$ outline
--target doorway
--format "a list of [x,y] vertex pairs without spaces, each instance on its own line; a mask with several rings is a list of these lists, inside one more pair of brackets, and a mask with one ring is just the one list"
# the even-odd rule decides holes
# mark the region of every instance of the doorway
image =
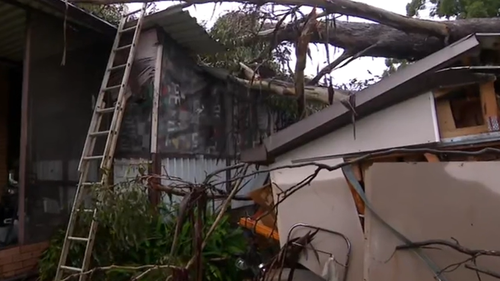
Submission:
[[20,147],[21,117],[22,79],[22,66],[17,64],[0,62],[0,249],[6,247],[12,246],[18,244],[18,218],[19,196],[19,169]]

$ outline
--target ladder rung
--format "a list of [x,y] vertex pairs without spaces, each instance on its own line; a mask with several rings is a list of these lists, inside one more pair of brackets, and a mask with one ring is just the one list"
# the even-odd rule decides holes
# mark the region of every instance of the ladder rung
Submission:
[[115,111],[115,108],[114,107],[111,107],[107,108],[97,108],[96,111],[98,113],[111,113]]
[[97,155],[95,156],[88,156],[82,158],[85,160],[98,160],[104,158],[104,155]]
[[111,131],[109,130],[105,130],[107,131],[101,131],[90,133],[89,136],[93,137],[104,136],[108,135]]
[[123,33],[128,32],[132,30],[135,30],[137,26],[135,24],[134,26],[127,28],[121,30],[120,33]]
[[109,69],[109,71],[112,71],[124,68],[129,64],[123,64],[121,65],[114,66]]
[[76,209],[78,213],[79,212],[82,211],[88,213],[92,213],[95,211],[92,209]]
[[87,238],[79,237],[75,237],[69,236],[68,239],[74,241],[87,242],[90,240]]
[[81,272],[82,272],[82,269],[74,267],[73,267],[62,265],[61,268],[62,269],[70,271]]
[[118,88],[122,87],[122,84],[118,85],[117,85],[104,88],[103,91],[108,91],[116,89],[120,89]]
[[114,49],[115,52],[118,51],[124,50],[132,47],[134,44],[128,44],[130,45],[126,45],[118,47],[119,48]]
[[99,182],[82,182],[81,185],[84,186],[93,186],[98,185],[101,183]]

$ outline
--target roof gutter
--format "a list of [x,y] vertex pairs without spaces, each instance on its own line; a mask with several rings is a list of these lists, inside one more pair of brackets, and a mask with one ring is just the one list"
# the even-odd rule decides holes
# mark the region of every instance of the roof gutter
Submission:
[[[412,64],[371,86],[357,93],[357,103],[356,110],[358,114],[358,119],[365,117],[375,112],[416,96],[442,85],[442,81],[432,72],[451,65],[459,60],[465,55],[479,50],[480,44],[475,35],[470,35]],[[242,152],[241,161],[250,163],[269,164],[277,157],[336,130],[351,123],[350,114],[341,104],[337,103],[304,119],[265,139],[262,145]],[[433,81],[425,81],[429,78]]]

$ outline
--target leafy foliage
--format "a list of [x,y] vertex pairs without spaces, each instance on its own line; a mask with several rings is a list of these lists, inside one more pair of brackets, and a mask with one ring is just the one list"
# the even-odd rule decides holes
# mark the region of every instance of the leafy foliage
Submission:
[[77,6],[91,13],[96,16],[113,24],[118,24],[120,20],[122,13],[127,10],[127,5],[123,4],[99,5],[83,3],[77,3]]
[[[446,18],[447,19],[454,18],[458,19],[481,18],[498,17],[500,12],[500,0],[411,0],[406,7],[407,16],[412,17],[419,17],[422,10],[429,10],[429,15],[432,17]],[[384,71],[383,76],[389,75],[396,71],[401,67],[403,67],[409,64],[407,60],[386,59],[385,61],[388,68]]]
[[457,19],[480,18],[497,17],[499,16],[500,0],[428,0],[430,1],[422,0],[412,0],[406,7],[408,16],[418,16],[419,11],[426,9],[430,9],[430,16],[434,17],[435,16],[448,19],[456,17]]
[[400,69],[410,64],[407,60],[403,60],[392,58],[388,58],[385,60],[385,64],[387,68],[384,72],[383,71],[382,77],[386,77]]
[[212,28],[208,32],[213,38],[229,48],[230,49],[226,52],[200,58],[202,62],[214,67],[219,67],[235,72],[239,71],[239,62],[248,64],[259,58],[259,62],[265,61],[267,66],[274,70],[278,74],[287,74],[287,70],[285,70],[284,65],[290,58],[291,53],[288,48],[281,46],[269,53],[269,42],[255,42],[255,44],[244,46],[240,41],[250,37],[263,29],[262,23],[259,19],[259,12],[253,9],[247,9],[229,12],[219,17]]
[[[99,226],[95,242],[91,264],[91,268],[98,268],[111,265],[130,266],[138,266],[148,264],[159,265],[166,264],[182,266],[191,258],[194,252],[193,245],[193,224],[186,222],[183,226],[180,237],[178,252],[174,257],[169,256],[176,220],[177,205],[163,205],[156,211],[149,202],[147,194],[140,184],[130,183],[125,183],[115,187],[113,192],[109,189],[95,188],[95,192],[99,194],[100,200],[98,218]],[[205,280],[238,280],[241,273],[235,269],[236,256],[244,252],[246,245],[242,230],[238,228],[232,228],[226,217],[209,239],[202,253]],[[41,281],[50,280],[54,277],[64,238],[64,229],[54,236],[48,249],[44,252],[39,265]],[[91,276],[91,280],[117,281],[128,280],[137,272],[120,269],[106,271],[98,271]],[[77,267],[81,266],[84,249],[84,244],[73,243],[69,256],[68,264]],[[91,220],[91,214],[81,214],[78,228],[77,236],[86,236],[86,228]],[[140,280],[164,280],[170,273],[166,270],[154,270]],[[215,215],[209,213],[205,219],[204,234],[215,220]]]
[[[99,5],[87,3],[76,3],[77,6],[106,21],[113,24],[118,25],[119,22],[123,13],[128,11],[128,8],[126,4],[119,4]],[[155,3],[151,3],[147,12],[147,14],[151,14],[156,12],[157,8]],[[131,17],[133,18],[133,14]]]

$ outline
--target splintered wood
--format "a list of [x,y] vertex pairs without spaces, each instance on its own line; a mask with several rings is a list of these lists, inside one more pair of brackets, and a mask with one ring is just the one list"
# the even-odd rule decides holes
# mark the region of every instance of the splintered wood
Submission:
[[475,135],[499,131],[498,114],[498,107],[494,81],[478,85],[434,91],[434,96],[436,100],[436,113],[441,139],[453,138],[457,137]]

